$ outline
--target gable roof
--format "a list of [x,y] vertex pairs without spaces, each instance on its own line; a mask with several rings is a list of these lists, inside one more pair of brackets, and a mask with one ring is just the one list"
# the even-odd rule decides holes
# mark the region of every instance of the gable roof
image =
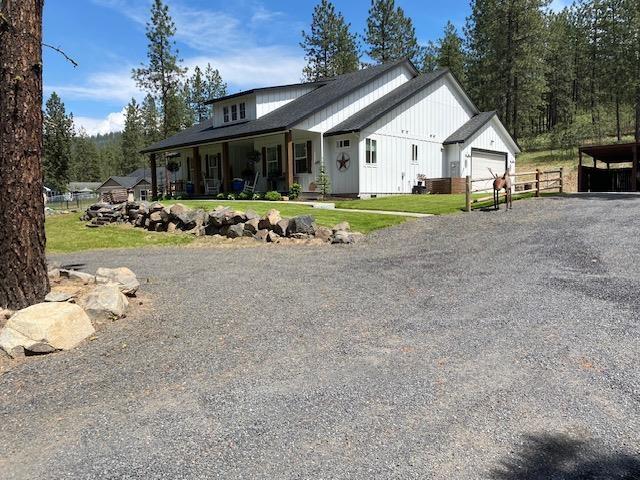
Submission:
[[470,138],[496,115],[497,111],[489,111],[487,112],[482,112],[474,116],[448,137],[443,143],[445,145],[459,143],[465,143]]
[[145,180],[144,178],[129,176],[111,176],[96,189],[102,188],[105,184],[111,180],[116,183],[121,187],[126,189],[130,189],[132,188],[143,180]]
[[331,104],[384,74],[399,65],[405,63],[417,76],[417,71],[408,59],[403,59],[394,62],[371,67],[335,77],[330,81],[257,119],[225,126],[214,127],[211,119],[194,126],[143,149],[140,153],[148,153],[186,146],[233,139],[254,135],[284,131],[288,129]]
[[333,77],[316,81],[295,83],[293,84],[280,85],[267,87],[261,87],[234,93],[208,100],[204,102],[205,105],[209,105],[225,101],[239,97],[253,94],[259,92],[291,88],[300,87],[316,87],[321,86],[334,79],[337,77]]
[[372,124],[394,108],[407,100],[414,95],[449,73],[449,69],[442,69],[429,73],[420,75],[398,87],[376,101],[361,110],[326,132],[325,136],[337,135],[342,134],[356,132],[361,130]]

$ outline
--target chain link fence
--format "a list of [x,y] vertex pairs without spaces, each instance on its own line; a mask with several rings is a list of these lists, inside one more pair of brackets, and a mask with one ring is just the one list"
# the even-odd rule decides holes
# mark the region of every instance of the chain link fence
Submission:
[[95,193],[79,193],[77,194],[70,194],[58,195],[47,197],[47,202],[45,206],[53,210],[70,210],[72,209],[83,210],[87,208],[91,205],[99,201],[99,195]]

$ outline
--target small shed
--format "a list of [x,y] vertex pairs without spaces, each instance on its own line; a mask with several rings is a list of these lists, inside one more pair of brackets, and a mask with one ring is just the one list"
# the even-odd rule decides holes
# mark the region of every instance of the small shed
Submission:
[[[630,192],[639,190],[638,179],[638,164],[640,153],[640,143],[627,143],[623,144],[597,145],[579,147],[578,188],[578,192]],[[592,166],[586,164],[586,155],[592,159]]]

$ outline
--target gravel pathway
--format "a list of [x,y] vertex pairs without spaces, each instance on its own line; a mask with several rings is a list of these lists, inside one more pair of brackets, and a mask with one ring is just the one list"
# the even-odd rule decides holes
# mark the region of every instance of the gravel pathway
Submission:
[[538,198],[515,203],[512,212],[485,212],[419,219],[374,234],[356,246],[297,247],[266,246],[238,249],[190,248],[107,251],[56,257],[60,262],[85,264],[88,269],[126,265],[150,282],[142,287],[156,305],[145,314],[118,322],[75,351],[31,359],[0,377],[0,476],[4,479],[188,478],[255,479],[579,479],[640,478],[639,229],[640,198]]

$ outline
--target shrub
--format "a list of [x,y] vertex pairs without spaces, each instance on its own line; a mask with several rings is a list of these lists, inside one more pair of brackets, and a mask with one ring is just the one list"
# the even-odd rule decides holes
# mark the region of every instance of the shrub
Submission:
[[279,192],[275,191],[270,191],[265,194],[265,200],[274,201],[280,201],[282,200],[282,196]]
[[316,182],[320,193],[323,200],[331,191],[331,183],[330,178],[326,170],[324,163],[322,163],[319,170],[318,175]]
[[252,197],[251,196],[250,194],[245,192],[241,192],[237,197],[238,200],[248,200]]
[[288,195],[291,200],[293,200],[299,197],[300,193],[301,193],[302,187],[299,183],[293,183],[290,188],[289,193]]
[[253,200],[262,200],[264,198],[262,194],[258,193],[254,193],[252,197]]
[[230,193],[227,195],[227,199],[230,200],[236,200],[236,195],[234,193]]
[[218,193],[216,197],[219,200],[224,200],[225,198],[225,197],[224,193]]

